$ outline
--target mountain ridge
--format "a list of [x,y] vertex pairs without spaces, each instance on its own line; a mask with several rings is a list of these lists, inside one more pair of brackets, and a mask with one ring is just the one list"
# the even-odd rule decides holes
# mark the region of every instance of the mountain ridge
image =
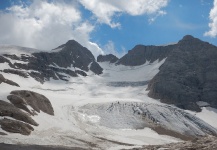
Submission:
[[[15,48],[11,53],[0,54],[0,67],[1,71],[0,80],[0,86],[2,90],[0,92],[0,122],[1,126],[0,131],[1,136],[0,140],[5,143],[18,144],[16,143],[39,145],[58,145],[88,149],[128,148],[139,147],[149,144],[165,144],[173,142],[181,142],[181,140],[189,140],[217,134],[217,123],[215,119],[217,115],[217,109],[213,108],[215,104],[215,99],[210,99],[211,96],[216,97],[215,84],[217,80],[216,75],[216,66],[215,55],[216,47],[191,36],[185,36],[177,44],[162,46],[146,46],[140,45],[136,46],[123,57],[120,59],[113,55],[99,56],[96,61],[91,52],[74,40],[69,41],[48,52],[36,52],[30,53],[28,48],[24,50]],[[18,133],[23,135],[14,134],[12,133]]]

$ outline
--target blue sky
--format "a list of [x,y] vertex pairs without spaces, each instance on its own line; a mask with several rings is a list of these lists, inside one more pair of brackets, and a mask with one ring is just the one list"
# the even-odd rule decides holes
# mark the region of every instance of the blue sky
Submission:
[[131,0],[109,0],[58,0],[24,0],[20,1],[14,0],[0,0],[0,44],[10,44],[48,50],[56,47],[64,43],[70,39],[75,39],[93,52],[95,56],[102,53],[112,53],[121,56],[137,44],[152,45],[160,45],[177,42],[185,35],[189,34],[208,42],[217,45],[217,0]]

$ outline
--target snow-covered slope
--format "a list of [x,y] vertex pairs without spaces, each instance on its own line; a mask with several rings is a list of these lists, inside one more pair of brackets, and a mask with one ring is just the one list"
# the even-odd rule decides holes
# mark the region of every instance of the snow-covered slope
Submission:
[[142,65],[138,66],[131,66],[117,65],[113,63],[104,62],[98,63],[102,66],[103,70],[104,68],[102,77],[104,77],[107,81],[114,82],[133,82],[148,81],[152,79],[159,71],[159,67],[165,62],[166,58],[162,60],[161,61],[157,60],[151,63],[149,62],[151,61],[146,61],[146,63]]
[[[45,95],[50,101],[54,110],[54,117],[42,112],[37,115],[32,117],[39,125],[35,129],[30,136],[25,136],[7,132],[8,135],[0,136],[0,142],[15,144],[63,145],[66,146],[74,146],[89,149],[115,149],[141,147],[142,145],[157,144],[162,144],[174,142],[179,142],[183,139],[193,136],[203,135],[217,132],[211,125],[215,125],[210,120],[217,117],[217,113],[211,109],[206,108],[200,113],[185,111],[169,105],[164,104],[147,96],[148,91],[146,91],[148,81],[154,77],[158,72],[160,67],[164,62],[166,58],[161,61],[147,62],[140,66],[136,66],[132,67],[128,66],[110,64],[105,62],[99,64],[104,69],[102,75],[94,75],[92,71],[86,71],[87,75],[86,77],[79,75],[75,77],[66,76],[68,81],[50,79],[42,84],[30,76],[27,78],[13,74],[2,72],[5,77],[14,81],[20,85],[20,87],[16,87],[1,83],[0,88],[5,90],[0,90],[0,99],[8,102],[7,97],[12,90],[30,90]],[[11,69],[7,63],[0,63],[0,67],[6,69]],[[209,120],[205,118],[208,110],[212,116]]]
[[161,127],[161,132],[165,132],[164,134],[168,134],[166,132],[173,131],[175,133],[180,133],[181,135],[192,136],[203,136],[208,133],[215,135],[217,132],[217,130],[209,125],[198,118],[188,113],[183,110],[167,105],[152,104],[133,102],[121,102],[117,102],[102,104],[88,104],[82,107],[80,111],[84,114],[85,117],[89,119],[89,122],[96,123],[100,125],[105,126],[110,128],[121,129],[142,129],[146,127],[149,127],[153,129],[158,129],[156,128]]

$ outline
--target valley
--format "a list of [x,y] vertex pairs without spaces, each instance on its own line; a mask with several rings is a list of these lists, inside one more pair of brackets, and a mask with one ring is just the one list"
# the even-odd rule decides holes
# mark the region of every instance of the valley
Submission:
[[[10,103],[8,96],[12,91],[21,90],[31,91],[44,95],[50,102],[53,109],[53,115],[48,114],[42,110],[36,111],[36,115],[28,114],[39,126],[33,126],[34,130],[28,136],[9,132],[0,129],[0,133],[4,133],[7,135],[0,135],[0,143],[16,145],[26,146],[35,145],[53,147],[59,147],[67,149],[106,149],[111,150],[124,149],[143,148],[149,145],[160,145],[159,148],[165,144],[182,142],[186,140],[193,140],[197,138],[217,135],[217,121],[214,120],[217,116],[217,110],[215,107],[215,100],[208,100],[209,105],[205,107],[194,104],[203,98],[193,99],[188,98],[193,102],[190,108],[188,103],[183,102],[182,107],[175,102],[171,101],[172,98],[180,102],[180,97],[165,97],[164,92],[160,93],[164,88],[160,85],[169,86],[171,89],[165,92],[180,94],[176,90],[179,85],[172,87],[167,83],[179,83],[182,87],[184,84],[178,79],[180,74],[175,74],[177,78],[172,77],[165,81],[164,78],[168,70],[179,67],[173,64],[172,56],[168,54],[177,52],[171,52],[176,45],[171,45],[165,48],[160,47],[161,51],[155,47],[144,51],[144,57],[140,58],[141,54],[138,54],[139,58],[133,60],[127,60],[131,57],[126,56],[116,61],[117,63],[102,60],[97,63],[91,54],[86,55],[85,51],[76,41],[71,41],[49,53],[41,53],[31,54],[28,50],[24,49],[20,52],[20,48],[13,47],[14,53],[6,55],[1,51],[0,65],[1,73],[5,79],[0,85],[1,89],[0,94],[0,100]],[[195,88],[200,84],[195,83],[189,82],[185,81],[185,88],[193,95],[198,92]],[[210,89],[211,79],[215,81],[215,76],[210,77],[201,79],[209,84],[203,84],[204,90]],[[11,80],[20,86],[9,85],[7,80]],[[15,118],[8,116],[0,116],[0,120]],[[28,104],[24,104],[33,112],[34,108]],[[136,57],[137,52],[131,51],[130,54]],[[70,51],[71,58],[66,56]],[[181,74],[181,79],[185,79],[185,76]],[[186,37],[180,43],[189,39]],[[183,59],[182,67],[185,63]],[[202,92],[201,96],[206,95]],[[162,67],[164,72],[161,72]]]

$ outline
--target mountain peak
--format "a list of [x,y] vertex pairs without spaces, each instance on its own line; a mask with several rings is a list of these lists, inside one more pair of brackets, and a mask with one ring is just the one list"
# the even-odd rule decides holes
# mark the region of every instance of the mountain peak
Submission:
[[189,40],[196,39],[191,35],[186,35],[181,39],[184,40]]
[[185,44],[190,45],[188,44],[192,45],[194,42],[195,45],[199,45],[197,44],[202,42],[200,39],[196,38],[191,35],[185,35],[178,43],[182,45],[187,45]]
[[69,40],[65,45],[72,45],[79,44],[80,45],[77,41],[73,40]]

